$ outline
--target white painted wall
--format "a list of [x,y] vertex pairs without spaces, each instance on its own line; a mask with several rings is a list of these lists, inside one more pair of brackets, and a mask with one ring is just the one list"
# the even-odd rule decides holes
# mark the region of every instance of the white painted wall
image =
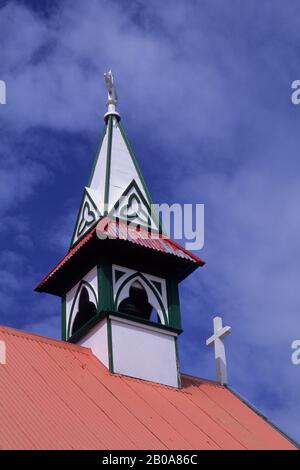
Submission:
[[78,344],[85,347],[90,348],[95,356],[109,369],[108,348],[107,323],[107,319],[104,319],[91,329],[86,336],[81,339]]
[[109,204],[111,209],[131,182],[134,179],[145,198],[149,200],[145,192],[144,188],[127,147],[120,130],[117,121],[114,119],[113,133],[111,155],[111,170],[110,185]]
[[111,317],[113,362],[114,372],[150,381],[168,385],[178,387],[178,377],[175,342],[176,333],[164,332],[156,328],[122,319],[115,317]]
[[90,190],[89,193],[93,199],[97,207],[101,214],[103,214],[104,195],[105,187],[105,183],[107,156],[107,132],[106,132],[98,155],[97,160],[96,166],[94,172],[90,186]]
[[[114,119],[113,124],[111,158],[110,180],[109,203],[110,210],[118,200],[132,180],[135,179],[135,180],[146,200],[148,200],[148,198],[133,161],[120,130],[116,119]],[[89,194],[90,194],[102,215],[103,212],[104,195],[106,176],[107,154],[108,135],[106,132],[99,154],[93,176],[91,181]]]
[[[111,315],[109,319],[111,323],[112,354],[113,372],[174,387],[179,387],[178,380],[177,359],[175,342],[177,337],[176,333],[165,331],[151,325],[143,324]],[[108,320],[105,318],[92,328],[77,344],[91,349],[94,355],[109,369],[109,347]]]

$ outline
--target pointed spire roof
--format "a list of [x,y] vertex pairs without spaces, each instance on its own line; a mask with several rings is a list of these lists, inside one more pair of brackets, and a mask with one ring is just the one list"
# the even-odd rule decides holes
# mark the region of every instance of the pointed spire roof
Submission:
[[108,215],[129,221],[148,228],[159,231],[159,223],[157,215],[153,212],[153,203],[136,159],[120,121],[120,114],[116,111],[117,97],[112,75],[110,71],[105,77],[108,93],[107,111],[104,117],[106,124],[101,142],[96,157],[88,184],[85,188],[72,239],[71,247],[75,244],[104,216]]

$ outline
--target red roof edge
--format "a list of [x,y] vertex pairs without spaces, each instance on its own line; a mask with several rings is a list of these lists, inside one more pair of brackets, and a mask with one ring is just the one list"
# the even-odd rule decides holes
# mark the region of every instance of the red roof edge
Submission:
[[83,346],[76,345],[76,344],[57,339],[52,338],[23,330],[18,329],[4,325],[0,325],[0,331],[5,334],[9,334],[9,335],[18,337],[49,344],[60,348],[67,349],[73,351],[81,352],[81,353],[90,355],[92,354],[91,349]]
[[[69,251],[55,266],[40,282],[33,290],[37,291],[48,281],[50,277],[68,261],[74,254],[80,250],[83,245],[84,245],[93,237],[97,230],[98,224],[97,224],[72,248]],[[173,246],[187,255],[201,267],[205,265],[205,261],[193,253],[187,250],[176,242],[168,238],[164,235],[162,235],[161,239],[167,240],[169,244],[173,245]],[[105,226],[107,218],[107,223],[114,222],[111,218],[107,216],[100,220],[103,228],[103,222]],[[149,249],[152,249],[149,245]]]
[[173,240],[169,239],[170,242],[179,249],[180,249],[184,252],[189,256],[193,258],[200,266],[204,266],[206,263],[205,261],[193,253],[189,251],[183,247],[178,243]]
[[228,385],[224,385],[225,388],[241,401],[249,408],[253,411],[265,421],[278,432],[291,443],[299,450],[300,450],[300,444],[283,431],[276,425],[251,403],[242,396]]
[[89,239],[93,237],[93,236],[96,231],[97,226],[95,226],[92,230],[85,235],[75,246],[68,251],[68,252],[54,267],[40,282],[34,289],[36,292],[49,278],[54,272],[58,269],[82,247]]

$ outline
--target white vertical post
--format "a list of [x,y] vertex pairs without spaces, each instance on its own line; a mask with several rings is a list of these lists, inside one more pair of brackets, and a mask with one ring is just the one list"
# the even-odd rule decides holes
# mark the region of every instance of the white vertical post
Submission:
[[222,317],[215,317],[213,320],[214,330],[214,334],[206,342],[206,346],[214,345],[215,354],[216,368],[217,380],[223,385],[228,383],[227,364],[226,359],[225,348],[223,340],[231,331],[231,327],[228,326],[224,327],[222,325]]
[[0,340],[0,364],[6,364],[6,343],[4,341]]

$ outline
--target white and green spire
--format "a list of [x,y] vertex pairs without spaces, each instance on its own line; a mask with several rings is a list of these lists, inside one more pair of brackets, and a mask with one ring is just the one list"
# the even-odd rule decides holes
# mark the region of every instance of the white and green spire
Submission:
[[103,137],[99,148],[88,184],[85,188],[72,239],[72,246],[86,234],[97,222],[103,216],[108,215],[129,221],[154,230],[159,230],[159,223],[157,217],[151,212],[152,200],[132,150],[120,121],[120,114],[116,111],[117,97],[113,76],[110,70],[104,77],[108,92],[107,111],[104,116],[106,124]]

